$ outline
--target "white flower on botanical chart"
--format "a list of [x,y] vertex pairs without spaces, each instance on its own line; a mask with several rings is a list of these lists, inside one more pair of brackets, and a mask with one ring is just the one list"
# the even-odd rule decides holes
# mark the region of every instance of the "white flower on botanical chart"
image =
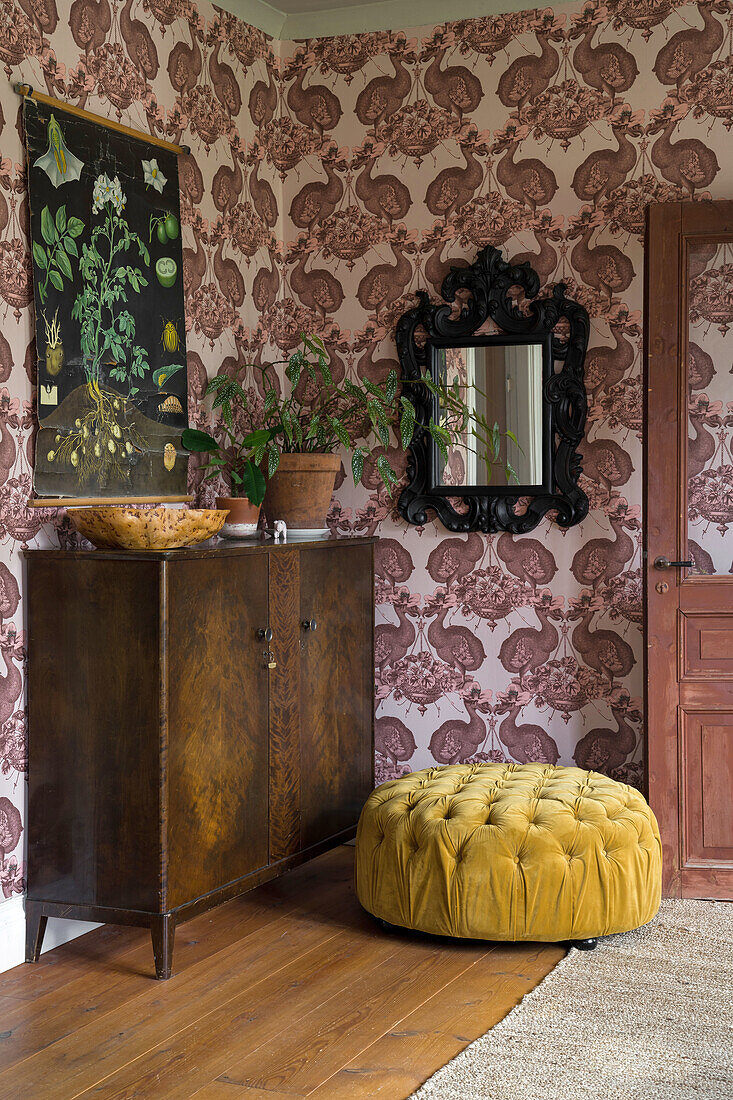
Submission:
[[98,213],[104,204],[111,203],[114,207],[118,215],[123,212],[126,202],[126,197],[122,191],[120,181],[116,175],[111,181],[106,174],[101,174],[96,180],[93,192],[93,213]]
[[145,184],[152,187],[161,194],[167,180],[160,169],[155,158],[148,161],[144,159],[142,162]]

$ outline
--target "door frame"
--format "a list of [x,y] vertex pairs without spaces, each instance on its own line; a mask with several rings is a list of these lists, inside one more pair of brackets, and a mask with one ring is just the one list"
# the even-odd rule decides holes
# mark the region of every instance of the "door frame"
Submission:
[[[687,481],[687,421],[678,412],[687,405],[686,361],[687,335],[682,318],[687,316],[687,286],[682,274],[687,271],[688,240],[693,237],[733,238],[733,200],[710,203],[681,202],[648,206],[646,224],[644,298],[644,377],[643,518],[644,706],[648,795],[659,824],[663,845],[663,894],[696,897],[733,897],[733,865],[717,874],[714,865],[688,861],[685,850],[687,836],[683,776],[686,763],[681,715],[693,700],[693,711],[704,711],[706,682],[687,685],[684,706],[680,694],[682,627],[679,586],[699,583],[680,569],[656,570],[653,563],[659,555],[682,561],[687,545],[687,516],[678,509],[679,486]],[[699,577],[699,582],[716,588],[720,600],[733,603],[733,576],[722,575],[715,579]],[[728,685],[726,703],[714,702],[709,709],[727,713],[733,712],[733,683]],[[663,714],[669,715],[667,731],[660,735]],[[649,502],[656,502],[655,515],[650,514]],[[650,628],[650,608],[657,626]]]

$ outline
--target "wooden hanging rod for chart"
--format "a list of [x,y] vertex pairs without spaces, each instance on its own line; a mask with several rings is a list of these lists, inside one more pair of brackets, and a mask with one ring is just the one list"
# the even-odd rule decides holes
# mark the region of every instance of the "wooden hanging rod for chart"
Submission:
[[115,497],[43,498],[30,498],[27,503],[29,508],[52,507],[60,508],[67,507],[92,506],[115,506],[120,505],[132,507],[143,504],[187,503],[193,500],[193,495],[173,495],[164,497],[159,496],[125,497]]
[[70,114],[163,149],[176,155],[186,155],[190,153],[190,147],[177,145],[166,141],[155,136],[143,133],[101,116],[96,115],[83,109],[35,90],[31,85],[23,83],[16,83],[13,88],[18,95],[65,111]]

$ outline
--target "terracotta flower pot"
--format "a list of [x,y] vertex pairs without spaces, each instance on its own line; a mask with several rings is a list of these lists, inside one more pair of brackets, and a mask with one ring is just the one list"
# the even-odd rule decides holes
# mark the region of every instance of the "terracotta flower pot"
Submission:
[[277,520],[284,520],[289,529],[324,529],[336,478],[342,462],[338,454],[282,454],[278,468],[267,484],[264,508],[270,526]]
[[231,538],[253,538],[257,536],[258,530],[258,523],[261,507],[253,505],[245,498],[230,498],[220,497],[216,499],[217,509],[227,509],[229,514],[220,532],[222,537]]

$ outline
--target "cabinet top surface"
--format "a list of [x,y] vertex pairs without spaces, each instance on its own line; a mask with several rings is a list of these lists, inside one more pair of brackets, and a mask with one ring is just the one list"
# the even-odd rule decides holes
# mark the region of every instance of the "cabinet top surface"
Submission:
[[376,536],[364,537],[333,537],[311,540],[299,539],[281,543],[267,537],[254,540],[237,540],[216,538],[196,545],[164,550],[135,550],[113,549],[72,550],[58,549],[28,549],[23,552],[27,558],[50,557],[68,560],[82,558],[86,559],[141,560],[174,560],[231,556],[269,552],[281,553],[290,550],[321,548],[333,549],[346,546],[368,545],[377,542]]

